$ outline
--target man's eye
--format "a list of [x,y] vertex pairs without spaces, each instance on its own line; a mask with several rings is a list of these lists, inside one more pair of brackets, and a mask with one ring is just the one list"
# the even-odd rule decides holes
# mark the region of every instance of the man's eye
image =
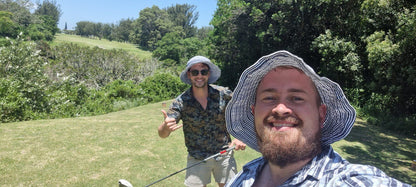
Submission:
[[297,102],[304,101],[304,99],[300,97],[292,97],[292,101]]
[[264,97],[262,100],[265,102],[271,102],[276,100],[276,98],[274,97]]

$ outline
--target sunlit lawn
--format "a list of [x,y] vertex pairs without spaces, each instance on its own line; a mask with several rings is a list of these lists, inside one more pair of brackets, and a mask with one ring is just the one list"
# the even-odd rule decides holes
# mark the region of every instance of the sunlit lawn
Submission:
[[[0,186],[117,186],[118,179],[126,179],[136,186],[143,186],[153,182],[185,167],[187,153],[184,145],[183,134],[181,130],[177,131],[166,139],[159,138],[157,134],[157,126],[162,122],[162,103],[155,103],[127,110],[99,116],[65,119],[45,120],[0,124]],[[353,163],[359,163],[375,165],[390,175],[416,186],[416,171],[410,170],[411,160],[416,158],[416,140],[386,132],[376,127],[368,127],[363,121],[359,121],[346,139],[334,144],[334,149]],[[235,155],[240,171],[242,165],[260,155],[254,151],[249,149],[245,151],[237,151]],[[184,172],[180,173],[160,182],[156,186],[183,186]]]
[[138,48],[138,46],[130,43],[118,42],[114,41],[110,41],[106,39],[91,38],[78,36],[79,35],[59,34],[59,33],[55,35],[54,44],[65,43],[63,42],[68,42],[76,44],[83,46],[88,46],[92,47],[96,46],[100,48],[107,49],[122,49],[136,55],[141,59],[150,59],[152,55],[152,53],[151,52],[142,50]]

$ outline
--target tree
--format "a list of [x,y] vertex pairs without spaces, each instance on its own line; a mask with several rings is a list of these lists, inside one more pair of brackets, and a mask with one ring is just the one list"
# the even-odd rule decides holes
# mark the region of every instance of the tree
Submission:
[[49,16],[48,21],[46,22],[43,23],[47,25],[48,29],[54,36],[59,29],[57,26],[62,12],[59,5],[58,6],[55,0],[48,1],[50,0],[44,0],[42,4],[39,4],[38,2],[38,6],[36,10],[35,11],[35,15],[48,16]]
[[11,20],[13,19],[11,19],[13,15],[11,12],[1,11],[0,12],[0,36],[5,37],[11,37],[13,38],[17,36],[18,32],[17,28],[18,28],[16,23]]
[[130,33],[132,32],[133,28],[132,29],[133,20],[131,19],[122,19],[119,23],[119,24],[115,26],[112,30],[112,39],[116,40],[117,41],[125,42],[129,41]]
[[152,6],[152,8],[146,8],[140,11],[139,18],[135,20],[134,25],[133,24],[134,29],[130,36],[130,42],[138,44],[145,49],[153,50],[156,48],[156,44],[164,35],[172,30],[173,26],[172,22],[169,20],[167,12],[165,10],[161,10],[158,6]]
[[174,6],[167,7],[166,10],[169,16],[169,19],[173,22],[174,26],[178,26],[182,27],[185,33],[185,38],[191,37],[195,36],[196,30],[197,29],[194,25],[197,20],[199,16],[199,12],[195,12],[196,6],[187,4],[177,4]]
[[[211,58],[219,62],[223,74],[219,82],[233,88],[243,70],[262,56],[278,50],[284,49],[300,56],[318,72],[339,83],[342,87],[350,100],[369,114],[384,118],[392,118],[396,121],[403,121],[403,125],[392,124],[387,126],[414,135],[416,127],[416,93],[411,90],[416,90],[416,36],[415,32],[416,8],[416,1],[350,0],[329,1],[325,0],[311,1],[273,1],[237,0],[219,0],[217,10],[211,23],[214,27],[213,33],[210,37],[213,45]],[[384,121],[378,124],[389,124]]]
[[0,11],[5,11],[13,13],[13,17],[11,18],[13,22],[18,24],[19,27],[24,28],[29,26],[33,21],[32,15],[29,10],[33,7],[33,4],[29,1],[31,0],[21,0],[17,1],[9,0],[4,0],[0,2]]

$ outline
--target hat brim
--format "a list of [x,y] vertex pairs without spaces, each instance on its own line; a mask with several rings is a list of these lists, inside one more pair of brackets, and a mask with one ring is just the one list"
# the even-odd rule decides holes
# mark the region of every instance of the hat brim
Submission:
[[[187,77],[187,73],[192,66],[199,63],[203,63],[209,66],[210,71],[210,75],[208,79],[208,84],[211,84],[217,81],[221,75],[221,71],[219,67],[214,64],[208,59],[204,57],[201,56],[202,57],[200,58],[193,58],[187,63],[187,67],[181,73],[180,77],[181,81],[187,84],[192,85],[192,83],[188,76]],[[197,56],[197,57],[201,57],[199,56]]]
[[235,89],[231,100],[228,104],[226,110],[226,122],[229,133],[255,150],[259,151],[254,123],[254,118],[250,107],[254,105],[257,86],[264,76],[272,69],[279,66],[291,66],[302,70],[315,84],[323,102],[327,107],[327,111],[322,131],[322,145],[329,145],[346,137],[350,132],[355,120],[356,114],[355,110],[348,101],[339,85],[327,78],[318,76],[311,67],[304,63],[302,59],[286,51],[278,51],[261,58],[254,64],[248,68],[243,72]]

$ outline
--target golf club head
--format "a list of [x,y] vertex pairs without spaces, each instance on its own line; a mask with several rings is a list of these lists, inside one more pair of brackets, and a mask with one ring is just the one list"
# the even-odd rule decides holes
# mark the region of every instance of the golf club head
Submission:
[[119,183],[119,187],[133,187],[133,185],[131,183],[124,179],[121,179],[117,182]]

